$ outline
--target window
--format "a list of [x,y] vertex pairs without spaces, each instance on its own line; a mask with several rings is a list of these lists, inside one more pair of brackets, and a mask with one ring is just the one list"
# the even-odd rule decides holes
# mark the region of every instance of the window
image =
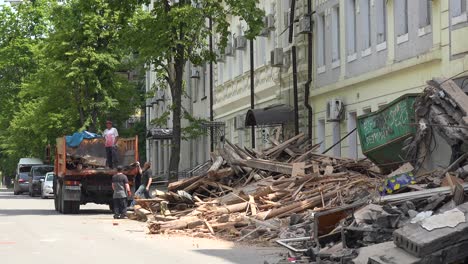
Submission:
[[341,157],[341,141],[340,143],[341,137],[340,122],[331,122],[332,130],[332,132],[333,144],[337,144],[333,147],[332,152],[333,150],[333,156],[337,157]]
[[325,15],[321,13],[318,17],[318,31],[317,35],[318,43],[317,47],[318,47],[317,53],[318,65],[320,67],[325,65],[325,19]]
[[[353,131],[348,138],[348,157],[353,159],[357,159],[358,155],[358,146],[357,135],[357,131]],[[347,125],[348,133],[352,131],[356,128],[357,124],[357,116],[356,112],[349,112],[348,115]]]
[[218,63],[217,65],[218,73],[218,77],[217,81],[218,85],[222,85],[223,83],[223,65],[224,67],[223,63]]
[[337,6],[332,9],[332,34],[333,38],[332,43],[332,62],[335,62],[340,60],[340,27],[339,10],[339,6]]
[[206,88],[207,84],[206,86],[207,81],[209,78],[208,71],[206,69],[206,65],[201,69],[203,70],[202,75],[203,73],[203,81],[202,85],[203,83],[202,92],[202,100],[207,97],[206,92]]
[[450,3],[450,10],[452,19],[451,23],[453,25],[467,21],[467,0],[451,0]]
[[260,49],[259,51],[260,57],[259,61],[261,65],[265,65],[266,63],[266,38],[262,37],[264,38],[260,38]]
[[466,15],[467,7],[467,1],[465,0],[451,0],[450,5],[451,10],[451,14],[452,18],[461,16],[462,15],[465,13]]
[[[239,75],[242,75],[243,73],[243,60],[244,52],[241,50],[237,50],[237,57],[236,55],[238,65],[238,69]],[[238,28],[238,36],[243,36],[243,34],[242,25],[239,25]]]
[[352,55],[356,53],[356,4],[356,0],[348,0],[347,13],[346,11],[347,28],[348,26],[347,33],[347,53],[348,55]]
[[430,25],[431,23],[431,6],[432,0],[419,0],[419,28],[423,28]]
[[199,83],[197,78],[190,78],[193,89],[192,87],[193,90],[192,97],[193,102],[196,102],[198,100],[199,94],[198,90],[199,88]]
[[[408,1],[406,0],[395,0],[395,20],[397,24],[396,25],[396,32],[398,37],[408,34]],[[396,42],[400,43],[406,41],[404,40],[406,39],[402,39]]]
[[325,133],[325,120],[323,119],[319,120],[318,121],[317,132],[318,138],[318,142],[316,143],[321,143],[320,148],[320,153],[324,152],[326,150]]
[[226,56],[227,72],[228,70],[227,75],[227,79],[225,80],[229,81],[232,80],[233,76],[233,61],[234,61],[233,57],[229,57],[231,56],[227,57]]
[[377,30],[377,44],[380,44],[386,42],[386,30],[387,22],[386,1],[388,0],[378,0],[375,2],[376,6],[376,10]]
[[371,22],[370,1],[372,0],[364,0],[362,6],[361,8],[360,6],[360,15],[362,23],[362,35],[361,33],[362,39],[362,49],[363,51],[368,49],[371,45],[371,34],[370,36],[371,28]]

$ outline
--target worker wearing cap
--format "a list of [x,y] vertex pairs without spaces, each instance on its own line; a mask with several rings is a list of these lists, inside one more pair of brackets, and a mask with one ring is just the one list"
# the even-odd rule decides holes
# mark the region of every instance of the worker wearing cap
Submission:
[[123,169],[122,166],[117,166],[117,174],[113,175],[112,179],[113,199],[114,209],[114,219],[121,219],[126,218],[127,206],[127,198],[131,196],[131,192],[128,179],[126,175],[122,173]]
[[119,135],[117,129],[113,127],[113,126],[112,122],[108,120],[106,123],[106,128],[103,133],[103,135],[105,139],[105,145],[107,162],[107,166],[110,168],[114,168],[117,164],[118,162],[117,157],[117,153],[116,148]]

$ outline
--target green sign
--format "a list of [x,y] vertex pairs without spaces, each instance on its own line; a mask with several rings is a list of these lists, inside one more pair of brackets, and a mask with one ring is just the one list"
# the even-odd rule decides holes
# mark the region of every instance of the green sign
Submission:
[[415,123],[414,103],[416,96],[412,94],[403,96],[397,99],[383,109],[376,112],[358,118],[358,131],[361,143],[361,147],[364,154],[374,149],[385,145],[390,144],[399,139],[403,140],[409,135],[415,133],[415,126],[410,123]]

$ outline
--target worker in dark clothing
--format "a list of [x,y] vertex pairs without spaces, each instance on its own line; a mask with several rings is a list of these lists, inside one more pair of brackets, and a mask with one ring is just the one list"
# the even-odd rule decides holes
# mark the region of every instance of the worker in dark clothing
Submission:
[[127,204],[127,197],[131,196],[131,192],[128,179],[126,175],[122,173],[123,168],[119,165],[117,168],[117,172],[112,178],[112,186],[114,193],[113,192],[114,212],[114,219],[119,219],[126,218]]
[[[141,179],[141,183],[135,193],[135,197],[137,197],[149,199],[151,198],[151,194],[150,196],[149,191],[152,181],[152,175],[151,164],[150,162],[146,162],[143,167],[144,168],[140,169],[140,173],[142,174]],[[132,207],[135,203],[135,199],[132,203]]]

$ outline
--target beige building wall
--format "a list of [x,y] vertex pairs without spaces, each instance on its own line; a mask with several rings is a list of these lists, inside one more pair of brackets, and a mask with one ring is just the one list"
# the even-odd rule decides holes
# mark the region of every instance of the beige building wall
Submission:
[[[262,108],[278,104],[285,104],[293,108],[293,80],[291,62],[291,47],[296,44],[297,50],[299,93],[300,93],[299,104],[301,113],[303,109],[303,88],[306,76],[306,56],[305,35],[294,33],[293,43],[289,43],[288,38],[289,32],[288,28],[289,22],[287,14],[290,10],[290,0],[262,0],[259,5],[265,12],[266,16],[272,16],[274,20],[274,26],[270,28],[265,36],[259,36],[254,40],[255,84],[255,108]],[[249,40],[244,50],[235,50],[234,54],[225,57],[224,61],[217,63],[215,67],[215,96],[214,105],[215,119],[226,123],[226,139],[243,146],[251,147],[251,128],[243,126],[246,114],[250,107],[250,45]],[[269,137],[277,131],[283,129],[280,125],[272,127],[256,127],[256,148],[261,149],[270,146]],[[236,17],[228,18],[231,25],[231,31],[238,36],[247,28],[245,22]],[[271,52],[276,48],[281,48],[284,54],[282,66],[272,67],[271,62]],[[305,1],[299,0],[296,5],[296,18],[302,17],[306,11]],[[293,128],[293,119],[291,123],[284,126],[285,137],[289,137]]]

